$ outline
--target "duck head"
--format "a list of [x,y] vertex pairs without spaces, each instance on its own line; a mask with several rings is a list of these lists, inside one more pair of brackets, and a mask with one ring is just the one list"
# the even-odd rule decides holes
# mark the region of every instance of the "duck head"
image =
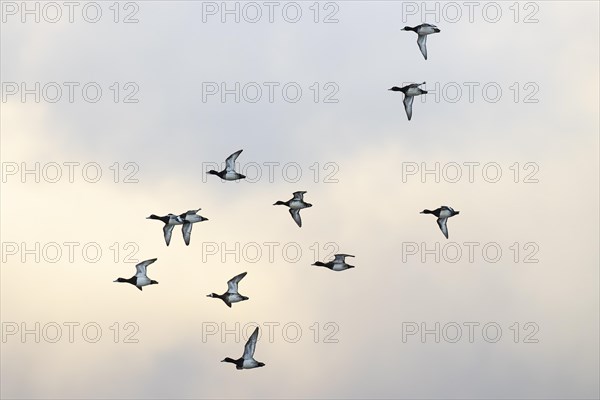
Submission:
[[112,282],[114,282],[129,283],[133,285],[135,285],[135,275],[134,277],[127,279],[123,278],[119,278]]
[[394,91],[401,91],[403,90],[399,87],[395,86],[389,89],[387,90]]

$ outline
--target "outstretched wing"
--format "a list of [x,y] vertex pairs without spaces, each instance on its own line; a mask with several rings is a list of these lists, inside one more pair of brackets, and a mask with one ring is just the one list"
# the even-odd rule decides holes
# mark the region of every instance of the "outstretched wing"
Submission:
[[202,209],[200,208],[196,210],[189,210],[186,212],[179,215],[180,218],[185,220],[186,216],[191,215],[193,215],[198,214],[196,213]]
[[417,41],[419,48],[425,59],[426,61],[427,59],[427,49],[426,45],[427,39],[427,35],[419,35]]
[[190,242],[192,229],[193,224],[191,222],[187,222],[186,220],[182,226],[182,232],[185,243],[188,247]]
[[404,101],[404,107],[409,121],[411,120],[412,116],[412,106],[414,97],[405,95]]
[[174,225],[170,224],[165,224],[163,228],[164,238],[167,246],[169,246],[172,234],[172,231],[174,227]]
[[243,359],[252,359],[254,354],[257,340],[258,337],[259,327],[257,326],[252,334],[248,340],[245,346],[243,355]]
[[293,219],[300,228],[302,225],[302,223],[299,209],[291,209],[290,207],[289,211]]
[[335,257],[334,262],[345,262],[345,257],[354,257],[353,255],[345,254],[335,254],[334,257]]
[[296,200],[303,201],[303,195],[308,192],[304,191],[298,191],[293,193],[293,200]]
[[238,293],[238,283],[246,276],[247,272],[244,272],[234,277],[230,280],[228,282],[228,293]]
[[136,277],[146,277],[146,274],[147,266],[153,263],[158,259],[156,258],[147,260],[141,262],[136,265]]
[[226,160],[226,169],[229,173],[230,172],[235,170],[235,162],[236,160],[243,150],[244,149],[242,149],[230,155]]
[[447,220],[447,218],[438,218],[437,221],[438,225],[440,228],[445,237],[448,239]]

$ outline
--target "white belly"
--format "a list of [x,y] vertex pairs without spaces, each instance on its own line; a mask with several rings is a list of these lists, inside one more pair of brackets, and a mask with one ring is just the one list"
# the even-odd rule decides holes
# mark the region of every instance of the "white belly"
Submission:
[[418,33],[420,35],[426,35],[430,34],[435,33],[435,28],[431,27],[424,27],[420,29]]
[[239,302],[243,300],[242,296],[238,294],[231,294],[233,295],[229,295],[229,300],[232,304],[233,303]]
[[346,269],[346,264],[344,263],[334,263],[333,268],[331,268],[335,271],[341,271]]
[[420,88],[409,88],[406,94],[409,96],[414,96],[422,94],[420,93],[422,92]]
[[225,180],[236,180],[238,178],[238,174],[237,173],[232,171],[233,172],[226,172],[225,176]]
[[301,209],[306,208],[304,204],[302,202],[295,200],[297,201],[291,201],[289,205],[290,208],[293,209]]
[[258,363],[253,359],[248,359],[250,360],[244,360],[243,363],[243,368],[244,368],[248,369],[257,367]]
[[145,286],[150,284],[150,279],[146,277],[141,277],[143,278],[137,278],[136,286]]
[[451,216],[451,212],[447,210],[442,210],[440,213],[440,218],[447,218]]

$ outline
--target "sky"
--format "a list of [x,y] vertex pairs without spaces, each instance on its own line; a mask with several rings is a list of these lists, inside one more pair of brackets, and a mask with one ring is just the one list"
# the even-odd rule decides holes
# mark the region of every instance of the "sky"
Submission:
[[[7,399],[320,398],[495,398],[591,399],[600,397],[599,336],[599,3],[593,1],[475,2],[472,9],[463,2],[206,2],[194,1],[76,2],[72,9],[63,3],[2,1],[0,34],[1,260],[0,277],[0,396]],[[169,246],[164,245],[161,222],[145,219],[151,214],[178,214],[196,208],[208,220],[194,225],[189,247],[176,226]],[[220,360],[239,357],[255,325],[261,328],[255,356],[266,367],[240,371]],[[136,262],[158,257],[147,275],[160,283],[140,290],[113,280],[133,276]],[[272,205],[302,189],[312,207],[301,212],[303,227],[297,227],[285,207]],[[228,306],[205,295],[225,292],[228,279],[248,271],[238,290],[250,300]],[[237,169],[248,177],[241,182],[225,182],[205,172],[222,168],[226,157],[241,148]],[[407,121],[401,94],[386,89],[420,81],[428,93],[414,99],[412,121]],[[428,61],[419,52],[415,33],[401,30],[425,22],[437,25],[442,32],[428,36]],[[433,216],[419,213],[445,204],[461,212],[448,220],[449,238],[442,236]],[[336,272],[310,265],[332,259],[334,253],[348,253],[354,269]]]

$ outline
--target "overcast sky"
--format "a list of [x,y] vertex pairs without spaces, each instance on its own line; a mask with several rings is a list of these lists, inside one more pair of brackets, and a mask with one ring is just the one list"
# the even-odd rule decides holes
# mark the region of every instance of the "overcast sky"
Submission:
[[[463,3],[338,1],[328,2],[227,3],[229,15],[220,2],[81,2],[71,11],[62,3],[27,3],[40,16],[24,13],[21,2],[2,2],[1,49],[2,268],[0,272],[2,336],[0,361],[2,398],[598,398],[599,392],[599,2],[481,2],[470,11]],[[160,222],[144,219],[151,214],[179,213],[198,208],[207,221],[194,225],[191,245],[186,247],[176,226],[170,246],[165,246]],[[239,357],[254,325],[262,327],[254,358],[267,364],[264,368],[242,371],[219,360]],[[158,258],[147,273],[160,284],[139,290],[112,280],[134,275],[134,260]],[[249,177],[245,182],[224,182],[206,173],[241,148],[238,169]],[[228,279],[247,270],[239,291],[251,299],[229,307],[206,294],[225,291]],[[285,207],[271,205],[301,189],[313,207],[302,211],[303,227],[298,229]],[[425,80],[428,94],[414,99],[412,121],[407,120],[400,94],[388,88]],[[421,57],[414,33],[400,30],[424,22],[436,24],[442,31],[428,37],[428,61]],[[449,240],[442,235],[433,216],[418,213],[445,204],[461,212],[448,220]],[[316,260],[328,261],[335,252],[352,254],[352,270],[337,272],[311,266]]]

